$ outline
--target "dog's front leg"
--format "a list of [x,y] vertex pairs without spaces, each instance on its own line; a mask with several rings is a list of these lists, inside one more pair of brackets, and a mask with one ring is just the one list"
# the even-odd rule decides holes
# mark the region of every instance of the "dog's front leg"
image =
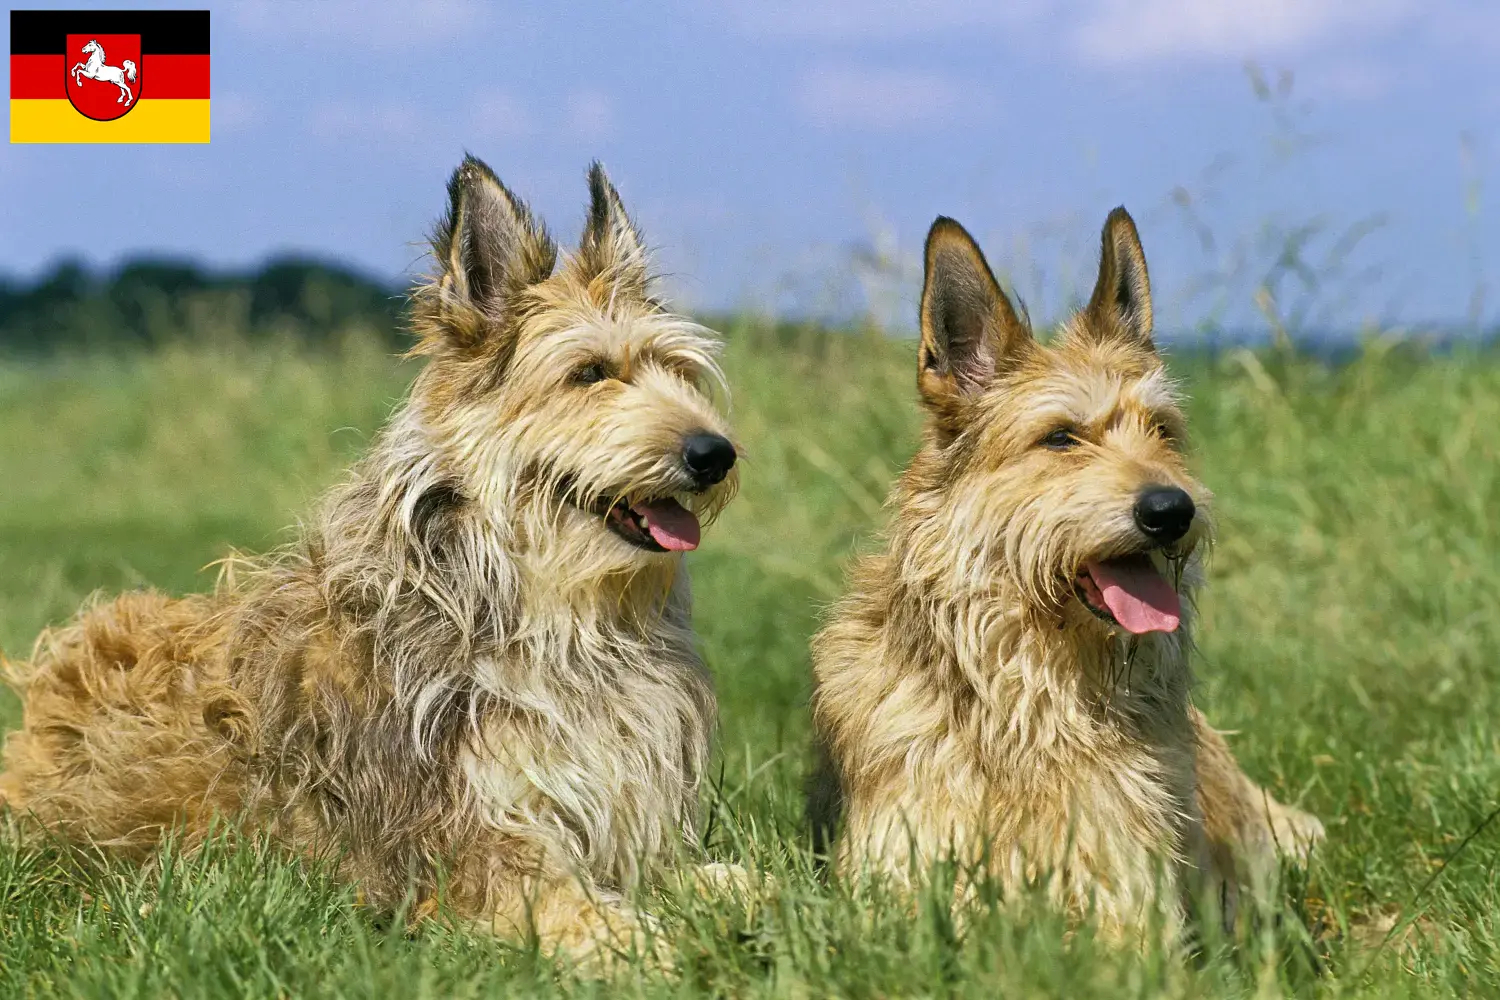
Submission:
[[1277,802],[1242,771],[1222,735],[1208,724],[1202,714],[1193,708],[1191,715],[1197,741],[1197,791],[1205,832],[1211,844],[1228,851],[1239,878],[1258,890],[1278,871],[1278,854],[1305,861],[1324,836],[1323,824],[1311,814]]
[[770,876],[756,873],[739,864],[726,862],[711,862],[697,865],[691,865],[681,870],[681,876],[686,886],[698,895],[709,898],[730,898],[740,900],[750,900],[757,894],[773,890],[775,884]]
[[1184,913],[1195,936],[1205,927],[1215,925],[1224,936],[1232,936],[1239,917],[1241,888],[1235,858],[1229,844],[1211,839],[1206,832],[1200,816],[1190,820],[1184,836],[1184,853],[1187,862],[1180,888]]
[[488,930],[507,940],[535,943],[543,953],[589,968],[609,968],[617,964],[627,964],[637,956],[652,955],[658,965],[670,966],[669,951],[655,921],[617,895],[602,890],[575,876],[560,876],[544,879],[530,879],[500,897],[487,919],[479,922]]

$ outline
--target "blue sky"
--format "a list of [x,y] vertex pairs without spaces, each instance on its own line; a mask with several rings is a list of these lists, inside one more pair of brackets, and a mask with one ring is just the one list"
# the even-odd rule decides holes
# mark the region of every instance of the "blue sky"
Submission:
[[[867,306],[890,324],[910,324],[917,288],[916,251],[934,215],[952,214],[971,228],[1036,316],[1049,318],[1086,289],[1103,215],[1124,202],[1142,226],[1163,326],[1254,320],[1253,291],[1289,237],[1309,223],[1303,255],[1323,279],[1311,290],[1283,281],[1270,308],[1302,325],[1351,329],[1365,323],[1500,323],[1500,7],[1477,0],[1042,0],[1024,5],[927,0],[728,0],[718,3],[505,4],[447,0],[245,0],[213,6],[214,140],[209,146],[5,146],[0,152],[0,271],[30,276],[65,254],[108,265],[140,250],[238,267],[287,250],[341,259],[390,277],[422,267],[420,238],[441,207],[443,182],[466,148],[482,157],[570,243],[581,226],[587,162],[602,158],[659,255],[670,291],[688,308],[743,306],[821,312]],[[1262,67],[1263,95],[1257,98],[1246,61]]]

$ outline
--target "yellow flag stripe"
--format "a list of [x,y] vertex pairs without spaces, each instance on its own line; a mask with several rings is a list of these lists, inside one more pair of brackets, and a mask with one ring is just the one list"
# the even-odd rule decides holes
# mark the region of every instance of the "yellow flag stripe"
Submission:
[[10,142],[15,143],[206,143],[210,141],[210,100],[145,99],[122,118],[101,122],[84,117],[66,100],[12,99],[10,103]]

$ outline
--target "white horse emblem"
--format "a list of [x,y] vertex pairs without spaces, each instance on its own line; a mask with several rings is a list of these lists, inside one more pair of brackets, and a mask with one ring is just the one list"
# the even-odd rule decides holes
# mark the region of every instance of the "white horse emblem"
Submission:
[[132,60],[125,59],[122,67],[106,66],[104,49],[97,40],[91,40],[82,47],[82,53],[88,56],[87,63],[82,62],[75,64],[70,72],[75,85],[81,87],[84,77],[118,86],[121,92],[116,103],[122,103],[129,108],[135,98],[125,79],[135,81],[137,77],[137,66]]

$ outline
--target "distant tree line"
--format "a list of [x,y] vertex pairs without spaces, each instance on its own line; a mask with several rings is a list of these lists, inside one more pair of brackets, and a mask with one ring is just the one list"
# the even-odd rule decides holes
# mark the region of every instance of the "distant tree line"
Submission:
[[[147,348],[183,341],[289,339],[314,347],[354,335],[384,342],[397,352],[411,344],[405,330],[406,288],[339,265],[310,259],[290,257],[270,260],[258,269],[244,272],[212,271],[192,262],[138,258],[111,272],[93,270],[76,261],[64,261],[30,282],[0,277],[0,354],[46,354],[54,351]],[[695,318],[728,334],[748,327],[783,344],[806,345],[833,331],[861,332],[861,323],[730,314],[699,314]],[[1215,352],[1241,345],[1266,345],[1270,339],[1265,329],[1235,331],[1215,328],[1160,335],[1177,352]],[[1433,325],[1402,331],[1403,349],[1420,353],[1465,344],[1495,344],[1500,329],[1473,330]],[[1361,334],[1350,331],[1303,331],[1294,337],[1296,350],[1341,359],[1360,353]]]
[[186,339],[291,337],[314,345],[357,332],[386,339],[394,346],[403,346],[402,320],[405,291],[398,286],[384,283],[345,267],[306,259],[282,258],[247,273],[214,272],[192,263],[166,260],[135,260],[110,273],[94,271],[75,261],[63,262],[29,283],[0,278],[0,350],[9,353],[48,353],[61,349],[151,347]]

